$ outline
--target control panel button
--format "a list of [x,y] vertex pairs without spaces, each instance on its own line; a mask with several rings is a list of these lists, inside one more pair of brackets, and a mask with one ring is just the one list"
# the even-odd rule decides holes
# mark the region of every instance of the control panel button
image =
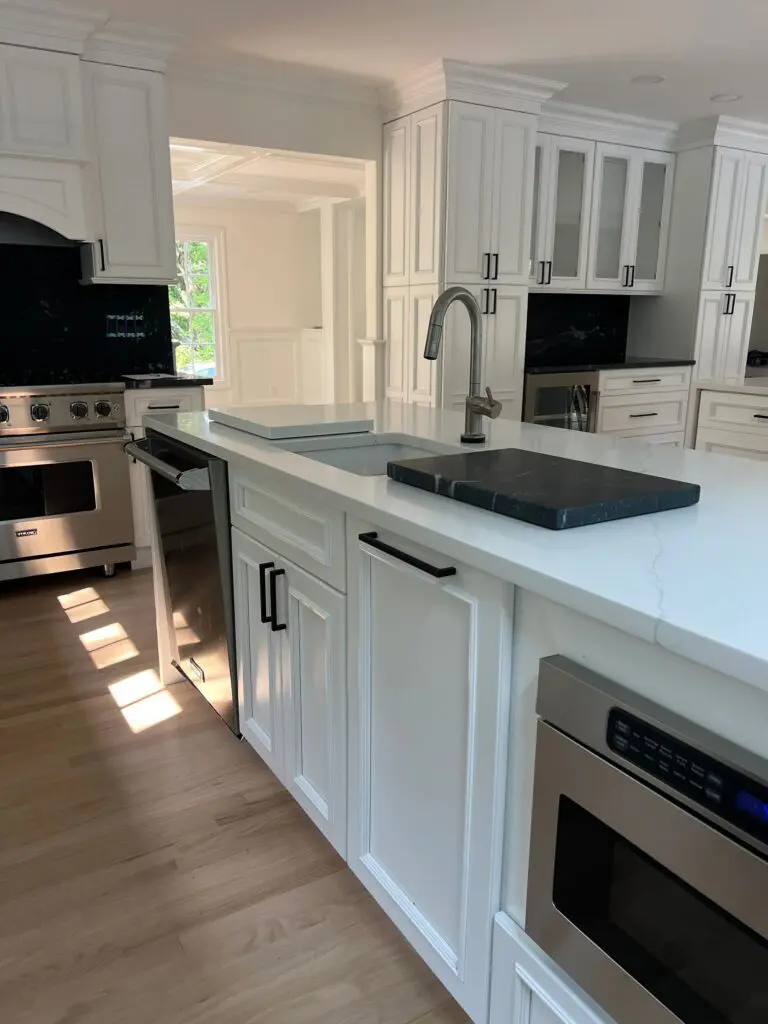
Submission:
[[613,740],[613,747],[618,751],[623,752],[627,750],[629,743],[627,739],[623,736],[618,735],[614,735]]
[[625,722],[621,720],[616,720],[614,727],[616,733],[619,733],[625,736],[629,736],[631,733],[631,729],[629,725]]
[[704,794],[707,799],[713,803],[717,804],[721,803],[722,799],[722,794],[718,790],[710,788],[706,788]]
[[711,772],[707,774],[706,781],[710,788],[718,789],[722,789],[723,785],[723,778]]
[[691,771],[693,775],[697,777],[697,779],[704,779],[706,772],[704,767],[696,763],[692,762],[691,765]]
[[9,423],[10,419],[10,415],[9,411],[8,406],[4,405],[0,405],[0,424],[5,424]]
[[112,404],[108,401],[104,400],[100,400],[95,403],[94,409],[98,418],[108,418],[112,413]]
[[44,422],[48,420],[50,414],[50,410],[49,406],[43,403],[35,403],[31,405],[30,411],[31,417],[34,422]]
[[82,401],[73,401],[70,405],[70,412],[73,419],[83,419],[87,417],[88,413],[88,405]]

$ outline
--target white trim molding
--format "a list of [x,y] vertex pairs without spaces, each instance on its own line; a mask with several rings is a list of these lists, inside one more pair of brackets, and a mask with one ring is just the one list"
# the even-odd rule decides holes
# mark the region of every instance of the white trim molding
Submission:
[[538,131],[549,134],[627,145],[668,152],[674,149],[678,126],[673,122],[659,121],[551,100],[543,106],[538,123]]
[[177,44],[178,38],[175,34],[147,26],[142,26],[127,22],[110,20],[103,28],[93,33],[86,42],[83,52],[83,58],[94,62],[153,71],[164,72],[170,56]]
[[756,153],[768,154],[768,124],[750,121],[722,115],[713,116],[683,123],[679,128],[674,148],[678,152],[715,145],[728,147]]

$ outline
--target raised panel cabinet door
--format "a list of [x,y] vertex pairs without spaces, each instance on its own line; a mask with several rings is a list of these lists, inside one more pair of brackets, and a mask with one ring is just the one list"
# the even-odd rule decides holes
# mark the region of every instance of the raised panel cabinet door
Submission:
[[239,710],[241,734],[277,776],[282,778],[283,754],[283,727],[281,681],[281,653],[279,643],[274,642],[270,623],[262,623],[262,608],[270,615],[267,572],[259,566],[276,566],[276,555],[271,551],[233,527],[232,532],[232,547]]
[[425,360],[424,353],[428,325],[431,312],[440,290],[439,285],[411,286],[409,298],[408,335],[408,400],[417,404],[434,406],[439,400],[437,384],[439,379],[438,369],[439,360]]
[[639,192],[637,196],[637,211],[633,236],[631,240],[632,250],[628,258],[633,269],[630,280],[632,292],[657,292],[663,290],[664,285],[669,229],[674,168],[674,156],[670,154],[651,152],[644,154],[640,152],[636,155],[637,172],[635,178]]
[[444,137],[445,104],[440,103],[410,116],[410,228],[409,235],[410,257],[410,281],[411,285],[437,283],[440,276],[440,259],[442,248]]
[[712,182],[710,194],[702,280],[702,290],[730,288],[731,275],[735,276],[735,253],[740,205],[744,182],[743,166],[746,156],[741,151],[718,147],[715,151]]
[[100,205],[101,235],[93,249],[93,276],[95,280],[141,281],[169,283],[177,279],[170,163],[163,76],[157,73],[127,68],[90,64],[91,95]]
[[[473,1020],[487,1020],[492,916],[500,898],[500,865],[509,691],[511,628],[505,584],[397,536],[348,519],[348,540],[351,571],[348,606],[349,617],[350,729],[348,862],[353,871]],[[438,578],[433,573],[455,568],[455,574]],[[407,563],[410,556],[421,559],[422,569]],[[379,550],[370,542],[387,544],[388,551]]]
[[277,623],[287,628],[278,632],[282,649],[282,685],[285,745],[283,781],[296,800],[342,856],[346,857],[346,800],[347,796],[346,757],[347,730],[345,597],[290,563],[280,562],[286,573],[277,580]]
[[749,154],[744,156],[741,167],[741,171],[743,183],[733,246],[733,262],[734,270],[729,290],[753,292],[756,287],[766,211],[766,201],[768,197],[768,157]]
[[754,295],[734,293],[731,302],[731,314],[724,318],[727,325],[722,348],[721,365],[722,380],[730,384],[743,384],[747,362],[754,306]]
[[448,105],[448,139],[446,229],[445,280],[465,284],[479,284],[490,276],[492,210],[494,175],[494,135],[497,112],[490,108],[452,100]]
[[598,143],[596,149],[589,250],[588,287],[603,290],[622,290],[627,288],[628,268],[633,250],[629,243],[637,212],[638,172],[632,149],[628,147]]
[[589,141],[556,137],[551,140],[552,191],[551,210],[547,240],[547,258],[549,265],[545,267],[547,285],[561,289],[584,289],[586,285],[587,263],[595,144]]
[[547,277],[548,242],[552,209],[552,160],[553,156],[552,137],[543,133],[538,133],[534,153],[533,185],[528,272],[528,286],[543,285]]
[[694,370],[696,380],[722,380],[723,350],[727,341],[729,317],[726,312],[729,307],[728,293],[718,292],[703,292],[700,299],[696,332],[695,353],[696,363]]
[[[470,361],[470,342],[471,334],[469,317],[466,308],[459,302],[455,302],[449,309],[445,319],[440,358],[438,362],[440,385],[440,404],[444,409],[463,410],[468,392]],[[483,314],[481,318],[483,344],[487,346],[488,335],[492,329],[489,315],[486,315],[490,307],[491,291],[490,284],[481,286],[467,286],[478,303]]]
[[490,242],[491,256],[490,277],[494,284],[523,285],[528,283],[536,136],[534,116],[499,109],[496,113],[494,132],[494,168],[492,192],[493,198]]
[[408,287],[384,289],[383,310],[383,334],[386,344],[385,354],[386,370],[386,398],[402,401],[407,401],[408,383],[408,319],[409,291]]
[[489,305],[490,313],[485,319],[489,326],[486,334],[483,385],[491,387],[495,397],[502,402],[509,402],[514,395],[522,393],[524,380],[524,372],[527,308],[527,289],[504,287],[492,289]]
[[2,116],[0,131],[0,152],[83,160],[85,153],[84,122],[80,61],[76,55],[43,51],[25,47],[0,45],[0,80],[2,84]]
[[384,125],[383,130],[383,282],[385,286],[407,285],[409,272],[410,168],[410,158],[411,118],[405,117]]

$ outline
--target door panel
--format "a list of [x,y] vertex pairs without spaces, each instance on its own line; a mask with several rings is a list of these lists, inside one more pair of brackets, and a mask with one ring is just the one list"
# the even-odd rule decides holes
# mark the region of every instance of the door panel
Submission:
[[700,300],[696,339],[696,364],[694,371],[697,380],[721,380],[722,348],[727,334],[727,318],[724,312],[727,300],[726,294],[721,292],[704,292]]
[[702,289],[721,289],[727,286],[730,275],[728,267],[733,264],[733,256],[743,178],[742,165],[744,154],[739,151],[718,147],[715,151],[713,178],[710,201],[702,283]]
[[674,165],[674,156],[654,153],[638,157],[639,189],[637,223],[634,240],[634,252],[628,260],[634,267],[633,291],[659,291],[663,289],[669,228]]
[[440,275],[440,257],[442,234],[443,197],[442,193],[443,171],[443,128],[444,104],[441,103],[411,116],[411,136],[410,143],[411,157],[410,180],[411,201],[410,234],[410,283],[436,283]]
[[750,294],[736,294],[732,301],[733,313],[724,319],[728,320],[726,339],[723,348],[721,365],[722,379],[728,383],[743,384],[749,345],[754,305],[754,296]]
[[383,315],[384,338],[386,342],[386,397],[405,402],[407,393],[408,356],[407,343],[409,288],[388,288],[384,290]]
[[409,253],[408,236],[410,209],[408,204],[410,172],[410,118],[402,118],[383,127],[383,277],[385,286],[407,285],[409,269]]
[[744,156],[742,166],[743,184],[740,207],[732,254],[732,261],[735,268],[731,288],[737,290],[753,291],[756,287],[762,240],[765,221],[766,201],[768,194],[768,158],[757,156]]
[[491,248],[492,197],[494,178],[494,130],[496,113],[493,109],[466,103],[451,101],[449,105],[449,123],[447,185],[446,258],[444,279],[462,283],[478,283],[483,280],[486,261],[483,256]]
[[550,284],[560,289],[569,288],[583,289],[586,284],[587,262],[595,144],[581,140],[551,137],[551,165],[552,170],[551,207],[548,230],[547,259],[552,262]]
[[492,273],[494,284],[526,285],[529,276],[528,259],[531,226],[535,148],[535,121],[533,117],[508,111],[497,111],[494,132],[493,214],[491,222],[490,249],[493,254]]
[[408,365],[408,375],[409,381],[408,400],[417,404],[434,405],[438,402],[437,387],[439,361],[426,360],[423,356],[430,314],[440,290],[438,285],[415,287],[410,288],[408,335],[409,340]]
[[596,151],[596,169],[593,194],[592,222],[590,246],[590,269],[588,279],[588,286],[603,289],[620,289],[624,287],[624,268],[627,263],[627,238],[632,226],[633,206],[631,193],[632,177],[631,151],[624,147],[598,144]]
[[527,307],[527,289],[507,288],[493,289],[490,308],[495,312],[484,319],[488,325],[485,340],[485,364],[483,384],[491,387],[495,397],[503,401],[523,392]]
[[[470,357],[470,323],[467,312],[461,303],[455,302],[448,311],[444,327],[440,373],[441,377],[440,401],[443,408],[452,409],[463,409],[468,390]],[[482,310],[488,309],[491,288],[478,286],[469,288]],[[489,315],[482,315],[481,319],[484,340],[488,337],[491,328]]]

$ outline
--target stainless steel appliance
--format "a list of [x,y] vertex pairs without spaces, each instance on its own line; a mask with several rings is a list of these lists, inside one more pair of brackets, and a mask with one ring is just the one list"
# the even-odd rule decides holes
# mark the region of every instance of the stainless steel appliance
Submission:
[[227,463],[148,429],[146,438],[126,444],[125,453],[146,465],[150,470],[158,537],[163,560],[177,653],[172,663],[193,684],[233,731],[239,736],[234,628],[234,613],[227,469]]
[[526,373],[525,379],[523,421],[539,425],[592,432],[596,431],[599,396],[599,372],[568,372],[564,373]]
[[768,1009],[768,763],[563,657],[552,657],[540,662],[536,759],[526,932],[620,1024],[766,1024]]
[[0,580],[104,564],[109,573],[116,563],[135,558],[129,475],[122,448],[126,438],[122,384],[93,384],[0,390]]

